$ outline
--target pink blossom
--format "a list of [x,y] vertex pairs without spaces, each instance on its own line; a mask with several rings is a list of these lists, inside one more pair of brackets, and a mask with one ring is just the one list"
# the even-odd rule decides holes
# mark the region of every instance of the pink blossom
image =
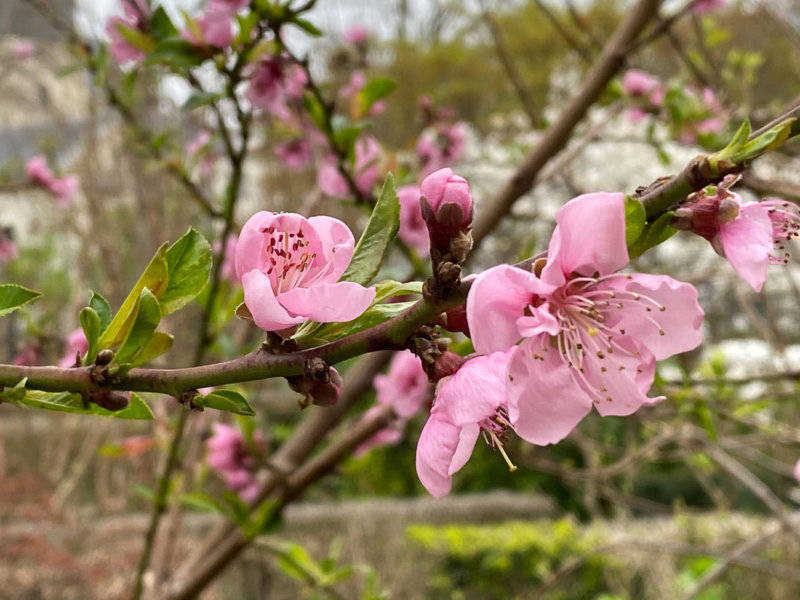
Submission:
[[709,117],[698,122],[695,126],[695,131],[699,134],[721,133],[724,127],[722,120],[716,117]]
[[26,164],[26,174],[31,181],[42,186],[49,187],[54,178],[52,172],[47,165],[46,158],[42,155],[38,155],[29,159]]
[[344,98],[350,98],[359,92],[366,84],[366,78],[362,71],[353,71],[347,84],[340,89],[339,94]]
[[245,303],[257,325],[267,331],[278,331],[291,327],[309,319],[320,322],[339,322],[352,320],[365,311],[375,297],[375,290],[352,282],[338,282],[350,262],[354,248],[354,238],[347,226],[339,220],[325,216],[306,218],[294,213],[275,213],[263,211],[254,215],[245,223],[236,245],[235,260],[236,273],[243,283]]
[[52,180],[48,187],[51,192],[60,206],[67,207],[79,189],[80,185],[79,178],[75,175],[66,175],[61,178]]
[[507,265],[500,265],[478,275],[467,298],[467,315],[474,345],[478,352],[489,353],[515,346],[508,370],[508,416],[519,436],[534,444],[556,443],[565,437],[595,405],[601,415],[628,415],[657,400],[646,396],[653,381],[655,361],[696,347],[701,342],[700,327],[703,315],[694,287],[665,276],[615,273],[629,262],[625,238],[624,195],[617,193],[597,193],[578,196],[559,209],[544,268],[539,262],[531,272]]
[[[427,176],[421,183],[420,190],[422,197],[422,212],[430,228],[432,222],[448,227],[465,228],[470,226],[473,215],[474,200],[471,195],[468,182],[462,177],[454,174],[451,168],[443,168]],[[426,215],[428,208],[431,214],[431,219]]]
[[[208,45],[218,48],[224,48],[229,46],[233,39],[233,26],[236,9],[232,3],[220,1],[211,1],[206,6],[205,10],[195,19],[196,29],[187,27],[180,35],[195,45]],[[200,37],[196,36],[199,29]]]
[[430,244],[428,228],[423,218],[420,203],[420,187],[410,185],[398,188],[397,192],[400,205],[400,221],[398,235],[403,242],[416,250],[419,255],[423,257],[430,253]]
[[353,25],[342,34],[343,40],[348,43],[354,45],[362,44],[366,42],[369,33],[366,27],[362,25]]
[[12,42],[11,47],[14,57],[18,60],[25,60],[33,56],[35,49],[35,45],[33,41],[28,39],[17,39]]
[[233,427],[219,423],[213,423],[213,434],[206,442],[207,455],[206,459],[209,466],[225,479],[226,485],[229,489],[235,491],[246,501],[253,501],[257,495],[259,487],[255,474],[257,465],[256,460],[256,454],[263,452],[265,444],[264,438],[260,431],[256,431],[253,436],[253,443],[248,445],[240,431]]
[[9,227],[0,227],[0,262],[5,262],[16,259],[18,255],[18,249],[12,237],[13,230]]
[[[369,194],[379,178],[380,145],[372,136],[365,136],[357,140],[355,147],[355,162],[353,170],[353,179],[358,190],[363,194]],[[336,166],[336,158],[331,156],[326,159],[320,167],[317,178],[317,183],[321,190],[327,195],[343,197],[348,196],[350,191],[346,181]]]
[[790,256],[784,243],[798,236],[800,229],[800,208],[795,204],[774,198],[766,199],[760,202],[746,204],[738,194],[729,191],[729,187],[738,180],[738,176],[729,176],[711,192],[703,190],[695,194],[676,211],[675,226],[680,229],[690,230],[708,240],[716,252],[727,259],[736,272],[758,293],[766,281],[768,265],[786,264]]
[[452,475],[465,465],[481,432],[495,445],[501,448],[500,438],[508,427],[506,392],[506,373],[511,352],[507,351],[468,359],[455,374],[440,381],[437,387],[435,400],[428,420],[421,433],[416,452],[416,468],[419,479],[430,494],[438,499],[450,492]]
[[275,152],[278,157],[286,166],[295,171],[301,171],[308,165],[312,157],[312,148],[306,139],[295,139],[290,141],[278,143],[275,147]]
[[459,122],[451,125],[441,124],[424,130],[417,141],[416,150],[421,166],[421,176],[424,177],[458,160],[463,156],[466,144],[466,123]]
[[209,0],[207,7],[215,6],[218,9],[225,9],[232,13],[234,13],[241,9],[249,6],[252,0]]
[[297,102],[302,96],[304,87],[307,82],[307,77],[302,68],[280,55],[276,56],[265,54],[247,68],[245,75],[249,81],[245,96],[255,109],[266,109],[280,120],[289,121],[292,117],[286,101]]
[[429,387],[428,378],[422,367],[419,359],[408,350],[395,354],[388,372],[375,377],[374,386],[377,392],[376,401],[377,405],[365,413],[363,419],[370,419],[385,406],[392,407],[396,417],[391,426],[382,430],[358,447],[354,454],[358,456],[374,447],[394,444],[400,441],[406,422],[420,411],[428,399]]
[[65,354],[60,360],[58,365],[62,368],[66,368],[74,366],[76,362],[76,354],[84,355],[88,350],[88,344],[84,332],[80,327],[68,333],[65,339],[65,345],[66,347]]
[[691,12],[697,15],[703,15],[718,9],[726,8],[727,4],[727,0],[699,0],[692,5]]
[[623,78],[622,84],[624,92],[631,96],[643,96],[652,92],[661,85],[660,80],[654,76],[640,69],[629,69],[625,74]]
[[145,56],[145,52],[129,43],[119,30],[122,26],[144,33],[148,26],[149,9],[145,0],[122,0],[123,15],[110,18],[107,23],[105,29],[111,40],[109,50],[112,57],[117,64],[123,64],[129,62],[140,62]]

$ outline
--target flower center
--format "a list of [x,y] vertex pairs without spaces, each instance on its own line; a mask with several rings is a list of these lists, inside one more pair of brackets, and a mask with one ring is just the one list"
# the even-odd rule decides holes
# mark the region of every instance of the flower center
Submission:
[[[626,314],[635,311],[643,313],[644,320],[656,328],[660,337],[666,333],[652,314],[666,311],[666,307],[647,295],[627,290],[622,282],[613,286],[604,285],[621,279],[628,280],[632,277],[626,274],[612,274],[601,277],[576,277],[554,292],[550,299],[550,312],[557,320],[560,330],[551,340],[551,344],[557,349],[562,360],[570,369],[573,379],[592,396],[594,402],[613,401],[608,389],[602,382],[604,375],[612,371],[624,371],[627,358],[638,356],[638,351],[624,328],[619,326]],[[587,378],[586,364],[591,359],[598,372]]]
[[508,466],[510,472],[515,472],[517,468],[510,459],[504,448],[502,440],[507,430],[511,427],[505,407],[501,406],[497,410],[494,416],[481,420],[478,424],[482,431],[486,443],[493,448],[497,448]]
[[312,266],[317,255],[313,252],[307,251],[310,242],[301,227],[296,232],[276,230],[273,226],[261,228],[262,233],[267,237],[267,241],[263,246],[264,259],[267,265],[267,274],[274,283],[273,285],[276,295],[303,284],[308,284],[319,276],[319,272],[309,277],[309,270]]

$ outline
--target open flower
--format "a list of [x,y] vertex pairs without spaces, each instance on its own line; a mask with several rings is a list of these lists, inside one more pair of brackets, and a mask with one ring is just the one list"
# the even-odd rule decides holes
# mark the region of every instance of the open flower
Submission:
[[420,201],[420,187],[413,185],[398,187],[397,192],[400,205],[400,217],[398,235],[403,242],[416,250],[419,255],[423,257],[428,255],[430,251],[430,245],[428,228],[422,216]]
[[657,400],[646,397],[654,376],[655,361],[696,347],[701,342],[700,327],[703,315],[694,287],[666,276],[614,273],[630,261],[626,246],[623,194],[595,193],[577,197],[559,209],[544,268],[539,263],[532,272],[503,264],[478,275],[469,293],[466,309],[475,350],[483,353],[504,350],[523,340],[514,350],[508,368],[508,418],[519,436],[535,444],[556,443],[565,437],[590,410],[593,404],[601,415],[628,415]]
[[338,281],[350,262],[354,248],[354,236],[343,222],[331,217],[319,216],[307,219],[295,213],[275,213],[263,211],[252,216],[245,224],[236,245],[235,256],[235,272],[243,283],[245,303],[257,325],[267,331],[278,331],[291,327],[309,319],[320,322],[342,322],[351,320],[363,313],[375,297],[375,290],[355,283]]
[[109,47],[109,51],[116,64],[122,64],[130,62],[140,62],[145,56],[145,52],[131,44],[121,32],[121,27],[133,29],[140,33],[145,33],[148,27],[149,11],[148,3],[143,0],[122,0],[123,15],[110,18],[107,22],[105,30],[111,40]]
[[260,431],[254,433],[252,443],[247,444],[241,431],[233,427],[219,423],[213,423],[213,435],[206,441],[207,455],[206,459],[209,466],[225,479],[226,485],[229,489],[237,492],[244,501],[253,501],[258,494],[259,486],[256,477],[256,455],[262,453],[265,448],[265,441]]
[[354,453],[357,457],[375,446],[396,444],[402,439],[403,431],[408,420],[420,411],[429,397],[429,383],[419,359],[408,350],[395,354],[388,372],[375,376],[374,385],[376,392],[376,405],[364,413],[364,419],[370,419],[385,406],[391,406],[397,418],[390,426],[380,431],[359,446]]
[[756,203],[744,203],[741,197],[728,189],[740,178],[735,175],[728,175],[718,186],[701,190],[693,195],[677,211],[673,223],[676,228],[690,230],[708,240],[716,252],[727,259],[738,274],[758,293],[766,282],[767,266],[787,263],[789,258],[785,243],[798,235],[800,231],[800,208],[795,204],[771,197]]
[[416,452],[416,468],[419,479],[430,494],[438,499],[450,492],[452,475],[463,467],[470,457],[476,442],[481,432],[502,451],[500,437],[508,428],[506,397],[506,372],[511,352],[498,352],[485,356],[478,356],[467,360],[455,374],[440,381],[437,387],[435,401],[429,418],[421,433]]

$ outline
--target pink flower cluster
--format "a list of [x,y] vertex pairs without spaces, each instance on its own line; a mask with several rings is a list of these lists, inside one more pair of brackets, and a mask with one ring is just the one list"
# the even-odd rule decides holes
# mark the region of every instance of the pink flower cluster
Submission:
[[676,228],[692,231],[708,240],[716,252],[727,259],[738,274],[758,293],[766,282],[767,266],[787,263],[790,257],[785,244],[800,233],[800,208],[795,204],[771,197],[756,203],[744,203],[741,197],[728,189],[740,178],[732,174],[716,187],[707,188],[691,196],[689,200],[678,209],[673,223]]
[[293,119],[290,106],[293,102],[299,104],[307,81],[306,73],[301,67],[282,55],[263,54],[254,62],[247,66],[245,74],[249,81],[245,96],[254,109],[264,109],[277,118],[290,123]]
[[16,259],[18,255],[18,249],[12,237],[13,230],[9,227],[0,227],[0,263]]
[[[357,141],[355,147],[355,160],[353,172],[353,178],[357,189],[363,194],[369,194],[377,182],[380,176],[379,167],[381,152],[379,143],[372,136],[364,136]],[[334,156],[330,156],[323,161],[318,171],[317,178],[317,184],[321,191],[327,195],[337,197],[345,197],[350,195],[350,190],[344,177],[337,168],[337,160]]]
[[376,405],[365,413],[364,419],[369,419],[383,407],[390,406],[397,417],[390,427],[382,430],[365,442],[355,451],[356,457],[377,446],[395,444],[400,441],[407,421],[421,410],[429,396],[429,382],[418,358],[407,350],[396,354],[387,373],[376,376],[373,384],[377,392]]
[[82,328],[78,328],[68,333],[65,339],[65,354],[59,361],[59,367],[64,368],[72,367],[76,365],[76,357],[84,355],[89,349],[86,337]]
[[59,205],[63,207],[68,206],[74,196],[77,192],[80,185],[78,176],[72,175],[66,175],[60,178],[56,178],[48,166],[44,156],[39,155],[31,158],[26,164],[26,172],[28,177],[32,182],[45,188],[53,195]]
[[622,83],[623,91],[632,98],[640,100],[638,105],[627,110],[628,118],[634,122],[642,119],[650,112],[656,111],[664,102],[666,88],[658,78],[640,69],[629,69],[624,75]]
[[440,123],[425,129],[420,136],[416,145],[416,151],[420,164],[422,178],[461,159],[464,153],[466,144],[466,125],[463,121],[452,124]]
[[256,431],[253,436],[252,444],[247,444],[241,432],[236,428],[219,423],[213,423],[213,435],[206,441],[207,455],[206,459],[210,467],[223,477],[228,488],[238,493],[243,500],[251,502],[258,496],[259,485],[255,475],[257,464],[256,459],[258,454],[264,451],[265,441],[260,432]]
[[143,33],[148,30],[150,12],[147,2],[143,0],[122,0],[123,15],[110,18],[107,23],[105,29],[111,40],[109,51],[116,64],[124,64],[130,62],[139,62],[144,58],[145,54],[142,50],[132,45],[121,33],[121,28],[128,28]]
[[353,235],[344,223],[332,217],[318,216],[307,219],[295,213],[275,213],[263,211],[252,216],[244,225],[235,248],[235,270],[244,287],[244,301],[257,325],[267,331],[284,331],[309,319],[320,322],[340,322],[352,320],[365,311],[375,297],[375,289],[339,280],[351,261],[355,244]]
[[249,4],[249,0],[208,0],[204,10],[196,17],[194,25],[185,29],[181,35],[186,39],[196,45],[206,45],[221,49],[231,45],[233,38],[233,28],[237,11]]
[[530,271],[503,264],[477,275],[467,298],[467,317],[474,347],[481,356],[467,360],[459,371],[439,382],[434,406],[417,450],[417,472],[430,494],[439,497],[449,492],[452,475],[464,465],[481,430],[492,444],[501,447],[502,434],[509,429],[530,443],[541,445],[556,443],[568,435],[593,406],[604,416],[624,416],[662,399],[646,396],[654,380],[655,361],[695,348],[701,341],[700,328],[703,316],[694,286],[661,275],[616,273],[630,262],[625,241],[624,196],[617,193],[594,193],[575,198],[559,209],[546,260],[539,260]]

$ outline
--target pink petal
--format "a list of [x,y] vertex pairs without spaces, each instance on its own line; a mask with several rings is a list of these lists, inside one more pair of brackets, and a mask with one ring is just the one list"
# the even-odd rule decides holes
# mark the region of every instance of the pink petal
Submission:
[[258,326],[266,331],[279,331],[293,325],[303,322],[307,317],[290,315],[275,297],[270,280],[263,272],[254,269],[241,275],[244,292],[244,301],[252,316],[254,321]]
[[736,271],[757,293],[761,290],[766,280],[768,261],[774,246],[772,225],[767,209],[756,204],[748,204],[740,207],[739,217],[720,227],[720,239],[725,256]]
[[[651,303],[641,300],[641,308],[626,306],[625,310],[619,312],[623,318],[613,327],[618,330],[622,330],[650,350],[658,361],[678,353],[692,350],[702,342],[701,327],[704,314],[697,300],[698,292],[692,285],[678,281],[667,276],[644,274],[631,274],[631,275],[610,280],[616,285],[621,282],[626,290],[650,298],[662,306],[664,310],[654,307]],[[653,310],[647,311],[648,306]]]
[[333,264],[332,268],[321,281],[336,283],[349,265],[353,255],[355,243],[354,236],[348,227],[340,220],[325,216],[316,216],[308,219],[308,221],[316,231],[319,236],[325,261]]
[[480,433],[480,427],[476,424],[469,424],[462,427],[459,436],[459,440],[451,461],[447,474],[451,476],[460,470],[468,461],[471,456]]
[[545,302],[537,307],[529,305],[528,309],[531,313],[531,316],[526,315],[518,318],[516,322],[518,330],[521,336],[526,337],[532,337],[544,333],[551,335],[557,335],[561,329],[558,321],[554,315],[550,312],[550,302]]
[[653,382],[655,363],[653,356],[647,348],[637,345],[630,336],[617,338],[614,353],[604,353],[602,360],[595,355],[588,354],[582,365],[586,381],[590,385],[596,408],[602,416],[628,416],[650,401],[646,394]]
[[507,265],[499,265],[481,273],[472,284],[467,300],[467,318],[474,346],[477,351],[484,354],[505,350],[515,344],[521,337],[517,325],[517,319],[522,316],[525,308],[535,299],[537,289],[541,295],[548,293],[554,288],[545,285],[533,275],[521,269]]
[[324,283],[305,288],[293,288],[278,296],[278,301],[287,310],[302,320],[309,319],[320,322],[345,322],[356,318],[366,310],[374,299],[376,291],[374,288],[367,288],[352,282],[341,282],[328,284]]
[[432,496],[439,498],[449,493],[451,486],[451,479],[450,466],[459,444],[460,438],[460,428],[449,422],[439,414],[432,413],[420,435],[416,453],[416,471],[422,484]]
[[446,415],[447,420],[459,426],[478,423],[494,416],[498,408],[506,403],[506,373],[511,355],[511,350],[504,352],[497,352],[490,355],[478,356],[466,361],[454,375],[441,380],[437,388],[434,410]]
[[591,409],[592,402],[586,392],[575,383],[570,370],[550,343],[550,336],[543,335],[525,341],[515,350],[509,363],[507,392],[509,419],[516,433],[528,442],[539,445],[554,444],[565,438]]
[[560,208],[556,215],[557,226],[549,244],[547,264],[542,273],[542,280],[555,285],[561,285],[566,277],[575,272],[586,275],[597,273],[603,275],[615,272],[629,263],[625,234],[624,196],[620,193],[600,193],[579,195]]

